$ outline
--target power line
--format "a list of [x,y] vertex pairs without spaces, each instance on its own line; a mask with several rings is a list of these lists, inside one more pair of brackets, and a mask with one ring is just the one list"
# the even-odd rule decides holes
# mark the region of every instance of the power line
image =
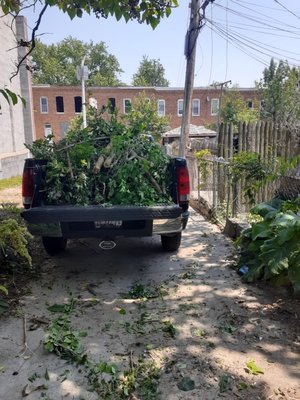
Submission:
[[300,19],[300,17],[295,13],[291,10],[289,9],[280,2],[278,0],[274,0],[276,4],[277,3],[278,4],[288,12],[294,16],[298,19]]
[[241,4],[235,0],[231,0],[231,2],[238,5],[240,7],[249,10],[254,13],[260,15],[264,17],[267,17],[267,20],[270,20],[280,24],[286,26],[297,29],[299,29],[299,27],[298,27],[281,22],[283,21],[266,15],[258,11],[255,11],[252,6],[251,8]]
[[[279,24],[273,25],[268,22],[274,19],[270,18],[265,18],[263,19],[255,17],[254,16],[249,14],[245,14],[230,8],[228,8],[228,11],[233,14],[237,16],[245,19],[248,21],[250,20],[258,24],[262,24],[271,28],[275,30],[279,30],[283,32],[291,33],[296,34],[296,33],[287,29],[280,27],[279,25],[287,26],[291,27],[290,25],[284,24],[283,23],[279,21]],[[226,7],[216,4],[215,6],[225,11]],[[298,31],[300,36],[300,28],[292,26],[294,28]]]

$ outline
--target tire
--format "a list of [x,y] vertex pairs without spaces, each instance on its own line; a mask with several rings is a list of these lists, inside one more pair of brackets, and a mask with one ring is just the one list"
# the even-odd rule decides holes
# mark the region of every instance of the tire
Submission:
[[62,237],[42,237],[42,239],[43,245],[47,253],[52,256],[64,252],[66,248],[67,243],[67,239],[66,239]]
[[176,251],[179,249],[181,242],[181,232],[180,232],[170,236],[161,235],[161,242],[163,250],[171,252]]

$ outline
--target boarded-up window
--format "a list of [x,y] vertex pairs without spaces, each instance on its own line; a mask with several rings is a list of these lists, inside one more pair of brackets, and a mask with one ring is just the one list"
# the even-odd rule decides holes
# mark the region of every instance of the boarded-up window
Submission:
[[57,96],[56,99],[56,109],[57,113],[64,113],[64,101],[62,96]]
[[70,123],[68,122],[61,122],[60,125],[60,136],[62,140],[65,136],[69,128]]
[[74,103],[75,113],[81,113],[82,111],[82,98],[81,96],[78,96],[74,97]]

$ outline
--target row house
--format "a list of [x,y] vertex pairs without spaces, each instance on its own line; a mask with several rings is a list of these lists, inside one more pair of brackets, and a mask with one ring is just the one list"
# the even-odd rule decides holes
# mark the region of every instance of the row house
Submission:
[[[41,138],[53,132],[56,139],[60,139],[64,137],[73,118],[81,114],[82,110],[82,105],[81,86],[61,86],[39,85],[33,87],[34,118],[37,138]],[[125,114],[129,112],[132,103],[135,97],[142,93],[149,99],[154,99],[157,103],[157,111],[159,116],[167,116],[169,120],[169,124],[171,129],[175,128],[181,125],[184,102],[184,88],[156,87],[90,87],[86,89],[88,102],[99,109],[103,106],[110,105],[112,109],[118,109],[119,114]],[[207,88],[194,88],[191,109],[191,124],[198,125],[208,125],[217,123],[221,92],[218,88],[209,87]],[[257,96],[257,92],[255,88],[226,89],[228,90],[238,90],[243,97],[249,108],[253,107],[254,100]]]

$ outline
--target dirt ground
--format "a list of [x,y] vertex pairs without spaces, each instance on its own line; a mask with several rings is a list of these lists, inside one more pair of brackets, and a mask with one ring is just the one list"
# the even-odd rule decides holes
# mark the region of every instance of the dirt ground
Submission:
[[15,187],[6,189],[0,191],[0,204],[13,204],[19,207],[22,207],[22,200],[21,187]]
[[[84,354],[95,366],[100,361],[115,365],[119,371],[139,371],[142,382],[128,399],[193,400],[228,399],[300,399],[300,335],[299,327],[300,305],[298,300],[292,300],[282,288],[267,289],[261,285],[245,285],[232,267],[234,251],[232,242],[221,233],[218,227],[209,223],[193,211],[178,254],[162,253],[159,238],[131,239],[119,239],[114,249],[109,251],[101,250],[96,239],[71,241],[65,254],[54,258],[47,257],[41,247],[38,259],[41,265],[41,273],[37,280],[32,281],[14,312],[0,319],[0,399],[13,400],[25,398],[29,400],[44,399],[52,400],[71,399],[81,400],[116,399],[113,389],[106,398],[100,388],[91,384],[90,371],[45,350],[43,343],[53,321],[63,314],[59,312],[64,304],[73,304],[74,310],[70,314],[72,330],[85,333],[79,336]],[[112,374],[105,371],[101,376],[106,385],[110,383]],[[156,365],[156,373],[151,375],[150,364]],[[145,390],[141,395],[141,385]]]

